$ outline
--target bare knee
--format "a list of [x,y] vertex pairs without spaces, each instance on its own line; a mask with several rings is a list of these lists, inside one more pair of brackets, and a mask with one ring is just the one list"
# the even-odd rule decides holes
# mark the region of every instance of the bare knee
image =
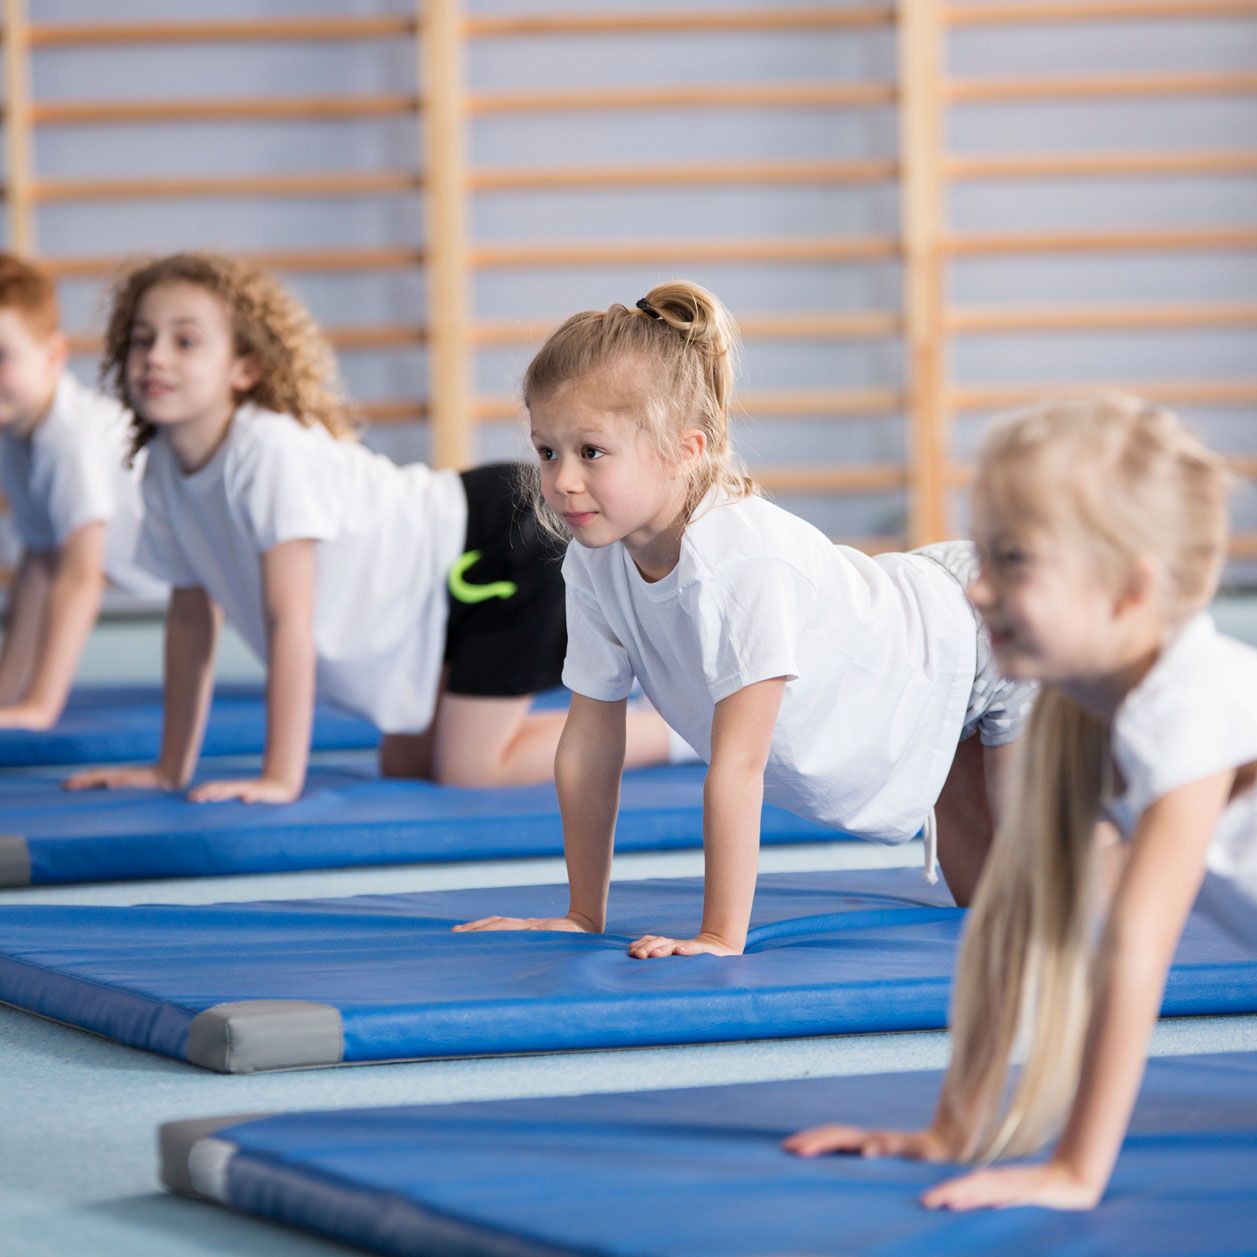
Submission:
[[441,785],[465,788],[489,788],[512,784],[507,778],[502,765],[486,762],[468,762],[466,763],[439,763],[434,774],[434,780]]

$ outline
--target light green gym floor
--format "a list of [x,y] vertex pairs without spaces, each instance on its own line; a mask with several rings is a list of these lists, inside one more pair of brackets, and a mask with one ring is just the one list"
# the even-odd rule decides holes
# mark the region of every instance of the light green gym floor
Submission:
[[[244,1076],[216,1076],[6,1008],[0,1008],[0,1253],[36,1257],[196,1257],[228,1253],[251,1257],[347,1252],[344,1248],[163,1194],[157,1187],[154,1131],[165,1120],[222,1114],[567,1094],[941,1067],[946,1058],[946,1036],[940,1033],[880,1035],[402,1064]],[[83,903],[196,902],[368,893],[563,881],[559,860],[524,861],[46,888],[1,892],[9,902]],[[82,674],[84,680],[154,680],[160,666],[160,626],[150,622],[122,621],[103,624],[93,639]],[[1257,1017],[1179,1019],[1159,1024],[1152,1047],[1156,1054],[1257,1049]],[[766,871],[919,860],[919,850],[817,845],[764,851]],[[616,878],[693,875],[702,871],[700,852],[620,858]],[[1220,602],[1217,617],[1224,630],[1257,643],[1257,597]],[[234,679],[258,674],[237,641],[227,641],[220,659],[220,675]]]

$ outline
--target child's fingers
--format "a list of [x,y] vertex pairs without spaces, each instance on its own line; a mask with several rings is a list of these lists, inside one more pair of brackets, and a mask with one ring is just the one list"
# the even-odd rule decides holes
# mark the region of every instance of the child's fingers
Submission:
[[104,772],[97,770],[76,773],[63,782],[63,789],[76,791],[103,787],[108,784],[108,778]]
[[836,1152],[848,1152],[860,1150],[868,1132],[859,1128],[838,1124],[831,1124],[804,1130],[788,1137],[782,1144],[784,1149],[796,1155],[810,1157]]
[[1015,1203],[1015,1192],[1010,1191],[1012,1184],[1001,1180],[1003,1176],[991,1171],[983,1170],[948,1180],[924,1193],[921,1198],[922,1204],[929,1208],[962,1211]]
[[640,959],[660,957],[672,954],[677,945],[677,941],[664,936],[646,935],[632,943],[629,948],[630,956]]
[[528,928],[528,923],[524,920],[496,915],[477,919],[469,922],[458,924],[452,927],[453,932],[494,930],[515,930]]

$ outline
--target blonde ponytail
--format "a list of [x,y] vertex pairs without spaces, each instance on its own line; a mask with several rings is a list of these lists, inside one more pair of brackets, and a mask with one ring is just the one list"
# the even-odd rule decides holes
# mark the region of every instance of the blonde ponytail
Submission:
[[[1016,752],[1010,797],[967,921],[952,1000],[952,1056],[940,1102],[940,1124],[946,1132],[964,1132],[953,1152],[963,1160],[984,1160],[1030,1152],[1050,1135],[1076,1088],[1083,1040],[1090,1012],[1089,973],[1095,917],[1094,844],[1108,734],[1104,727],[1062,692],[1042,691]],[[1015,1049],[1023,1040],[1029,1046],[1020,1074],[1009,1092],[1008,1082]]]

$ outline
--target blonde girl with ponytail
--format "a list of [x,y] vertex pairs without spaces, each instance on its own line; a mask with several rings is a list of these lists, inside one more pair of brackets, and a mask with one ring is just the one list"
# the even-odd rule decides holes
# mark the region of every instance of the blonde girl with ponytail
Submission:
[[1030,704],[1030,686],[994,676],[989,645],[964,594],[965,575],[977,565],[967,544],[875,558],[833,543],[815,528],[760,497],[733,452],[729,433],[737,328],[714,295],[691,282],[662,283],[633,305],[575,315],[555,331],[528,368],[523,390],[536,455],[535,495],[543,520],[569,544],[564,564],[569,639],[563,679],[574,694],[555,763],[570,883],[570,910],[560,918],[487,917],[458,929],[603,930],[625,740],[626,700],[635,681],[675,732],[708,764],[704,793],[705,898],[701,926],[689,936],[643,935],[629,949],[634,958],[743,952],[755,887],[762,805],[766,800],[869,840],[896,844],[916,835],[937,803],[938,854],[953,893],[964,902],[991,837],[987,792]]
[[[1040,406],[995,429],[983,448],[973,501],[973,524],[983,565],[970,594],[988,625],[1000,667],[1008,676],[1037,679],[1043,688],[1015,758],[1004,816],[967,923],[953,998],[952,1057],[931,1128],[893,1133],[827,1125],[795,1135],[785,1145],[802,1156],[835,1151],[978,1163],[984,1167],[930,1189],[925,1205],[958,1210],[1026,1204],[1065,1209],[1091,1209],[1104,1194],[1134,1105],[1172,954],[1194,901],[1257,946],[1257,651],[1217,633],[1205,608],[1215,592],[1226,548],[1226,476],[1221,463],[1166,411],[1125,396]],[[1111,819],[1125,841],[1125,859],[1106,908],[1097,881],[1097,820]],[[1044,1164],[993,1168],[987,1163],[1032,1152],[1061,1127],[1055,1151]]]

